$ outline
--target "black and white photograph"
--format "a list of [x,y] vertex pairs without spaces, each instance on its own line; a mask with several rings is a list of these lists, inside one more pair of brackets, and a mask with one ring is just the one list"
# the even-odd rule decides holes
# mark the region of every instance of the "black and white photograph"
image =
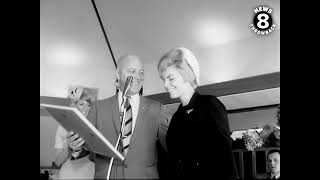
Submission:
[[235,180],[258,179],[280,179],[280,0],[40,0],[40,180],[73,179],[199,179]]

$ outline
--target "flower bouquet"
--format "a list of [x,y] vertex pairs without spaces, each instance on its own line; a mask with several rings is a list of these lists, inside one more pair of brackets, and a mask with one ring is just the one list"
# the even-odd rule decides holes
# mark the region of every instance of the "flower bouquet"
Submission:
[[243,137],[246,149],[249,151],[254,151],[254,149],[261,147],[263,144],[263,140],[260,136],[258,132],[255,130],[253,131],[247,131],[243,133]]
[[280,147],[280,128],[274,125],[266,124],[263,129],[260,133],[260,136],[263,140],[265,148],[266,147]]
[[280,106],[279,104],[278,109],[276,116],[277,118],[277,123],[273,124],[267,124],[262,128],[258,129],[260,128],[246,130],[234,131],[231,136],[233,140],[232,144],[232,148],[235,149],[246,149],[250,151],[252,151],[257,148],[262,147],[280,147]]

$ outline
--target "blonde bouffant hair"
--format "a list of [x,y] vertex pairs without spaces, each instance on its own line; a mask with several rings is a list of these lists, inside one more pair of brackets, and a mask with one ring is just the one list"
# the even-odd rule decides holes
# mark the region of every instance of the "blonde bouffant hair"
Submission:
[[199,71],[199,66],[198,62],[193,53],[189,50],[185,48],[181,47],[177,48],[174,48],[169,51],[160,58],[158,65],[158,71],[161,78],[163,78],[162,76],[162,72],[168,68],[168,67],[173,66],[177,69],[184,78],[185,80],[189,82],[194,89],[198,86],[199,86],[200,80],[199,81],[200,76]]

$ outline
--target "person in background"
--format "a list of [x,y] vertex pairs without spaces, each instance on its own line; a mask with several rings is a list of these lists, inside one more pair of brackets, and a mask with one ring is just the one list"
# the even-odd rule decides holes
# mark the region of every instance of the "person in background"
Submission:
[[[61,167],[59,172],[58,179],[94,179],[94,169],[95,165],[90,158],[88,151],[85,151],[85,141],[77,134],[73,132],[68,132],[60,125],[57,129],[56,133],[54,149],[55,149],[55,159],[54,163],[59,167]],[[74,87],[69,93],[69,97],[71,101],[70,106],[78,108],[83,115],[84,115],[90,120],[89,112],[95,101],[96,101],[97,97],[94,93],[95,91],[92,89],[84,87]],[[72,136],[75,138],[77,142],[69,145],[68,138]]]
[[[98,154],[94,154],[95,170],[95,179],[158,179],[159,175],[157,167],[157,152],[156,148],[157,140],[166,150],[165,138],[169,121],[168,120],[165,109],[160,103],[142,96],[140,92],[142,88],[144,80],[144,69],[143,64],[138,56],[129,54],[120,57],[117,62],[116,77],[116,83],[117,93],[112,97],[98,101],[96,107],[97,115],[95,125],[100,132],[111,142],[113,146],[116,146],[118,138],[120,134],[120,125],[121,121],[120,114],[120,107],[123,102],[126,113],[123,119],[122,141],[119,142],[121,152],[125,158],[124,161],[118,160],[111,157]],[[133,79],[126,95],[122,97],[126,80],[132,75]],[[78,143],[73,141],[70,136],[70,143]]]
[[180,48],[175,48],[164,54],[161,58],[158,64],[158,71],[161,78],[163,80],[165,89],[169,92],[170,98],[177,98],[181,101],[177,110],[172,117],[168,130],[166,138],[167,145],[170,161],[171,177],[181,179],[190,179],[206,178],[223,180],[224,179],[236,179],[238,176],[232,151],[232,140],[230,136],[230,131],[226,108],[215,96],[207,95],[200,95],[196,89],[199,84],[199,75],[200,77],[199,65],[193,53],[187,49],[182,47]]
[[271,149],[273,150],[269,150],[267,154],[267,166],[269,170],[267,173],[259,174],[254,178],[257,179],[277,179],[279,180],[280,178],[280,150],[278,149]]
[[280,150],[274,149],[269,151],[267,157],[267,162],[270,172],[270,173],[267,178],[270,179],[280,179]]

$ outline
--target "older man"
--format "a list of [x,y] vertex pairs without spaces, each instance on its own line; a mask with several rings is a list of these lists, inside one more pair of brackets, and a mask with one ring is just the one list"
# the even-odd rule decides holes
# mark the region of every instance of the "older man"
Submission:
[[[97,115],[95,124],[98,130],[115,146],[120,132],[120,106],[123,100],[122,96],[127,77],[132,76],[133,78],[130,88],[127,93],[128,97],[125,103],[126,114],[124,119],[123,138],[120,142],[122,153],[125,157],[124,161],[114,159],[110,173],[110,179],[155,179],[159,178],[157,166],[157,160],[156,141],[159,140],[162,146],[166,149],[165,138],[169,122],[165,114],[164,109],[160,103],[146,98],[139,94],[144,82],[144,69],[143,64],[137,55],[126,55],[119,58],[116,73],[116,85],[118,89],[118,93],[110,98],[98,101],[97,106]],[[95,164],[95,179],[106,179],[110,164],[111,158],[97,154],[93,157]]]

